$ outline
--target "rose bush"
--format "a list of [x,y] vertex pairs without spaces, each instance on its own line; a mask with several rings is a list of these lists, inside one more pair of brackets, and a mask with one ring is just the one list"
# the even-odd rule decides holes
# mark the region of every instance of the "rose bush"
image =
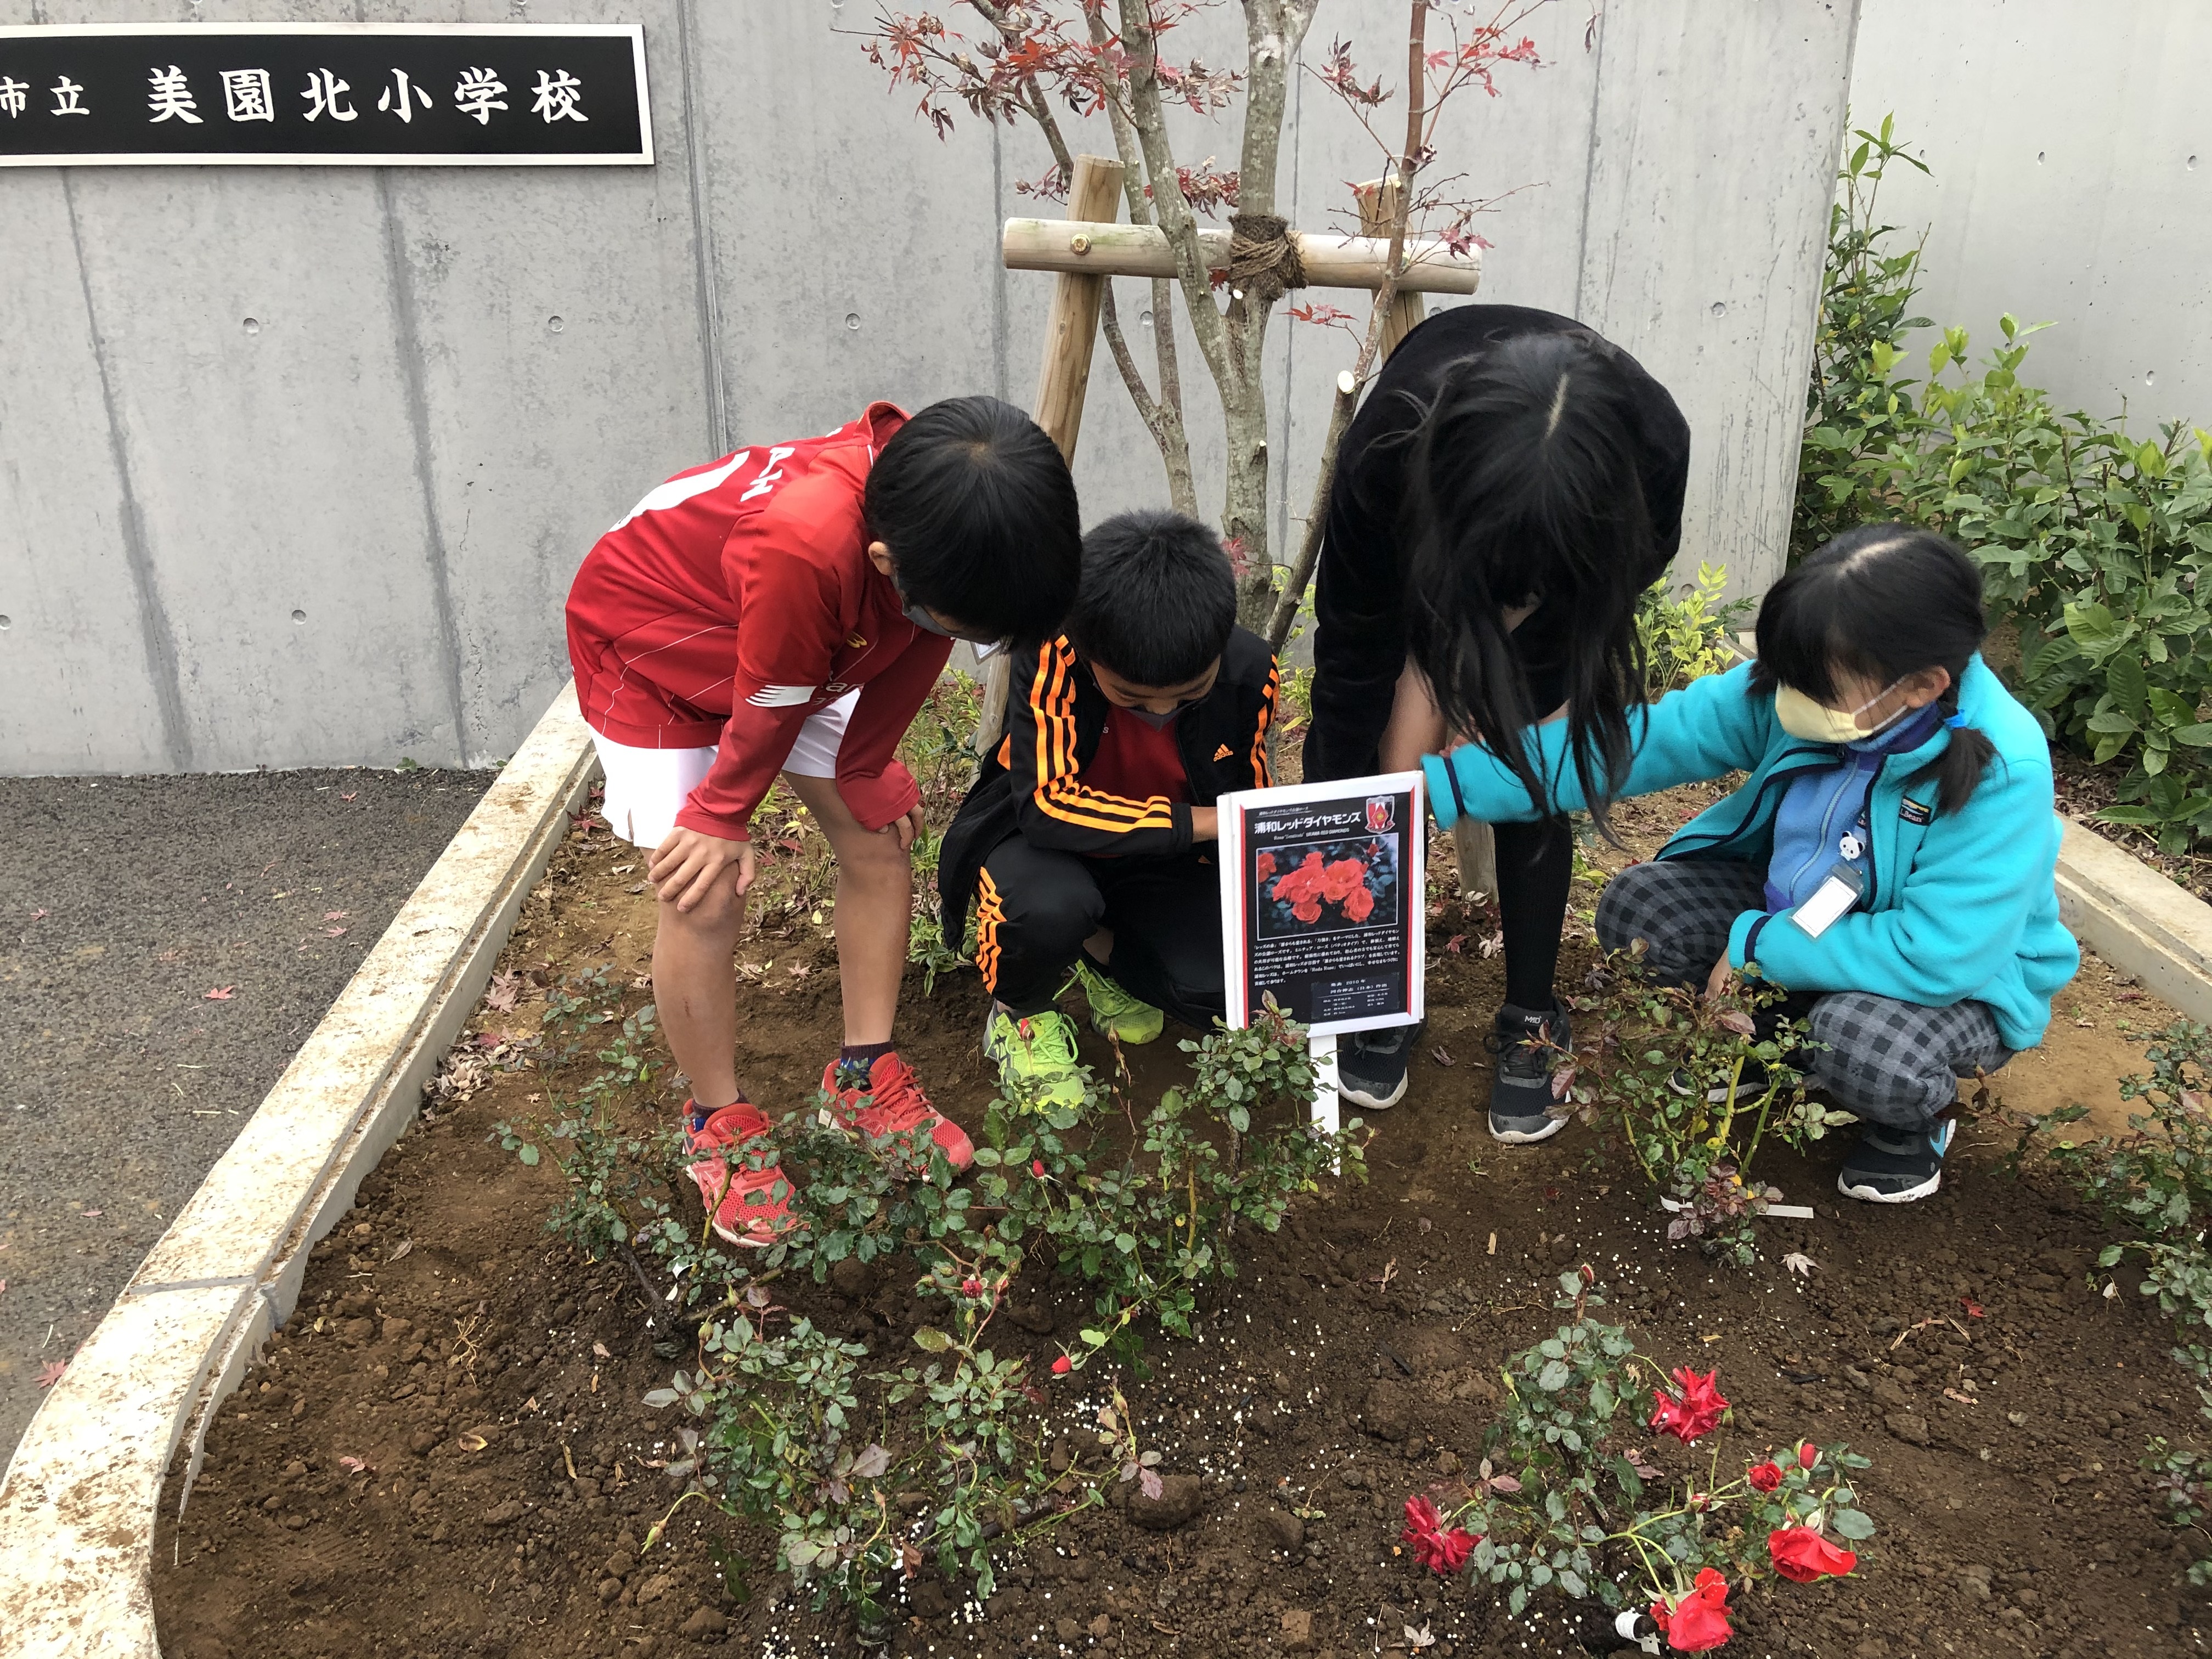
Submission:
[[[919,1131],[876,1144],[848,1133],[816,1103],[789,1113],[772,1133],[801,1224],[768,1249],[729,1251],[701,1224],[679,1132],[665,1125],[643,1048],[649,1012],[619,1013],[625,987],[603,975],[550,1001],[544,1051],[569,1059],[595,1050],[601,1065],[579,1092],[550,1092],[544,1123],[491,1132],[530,1164],[547,1141],[568,1188],[549,1225],[592,1255],[621,1260],[651,1299],[656,1351],[683,1367],[645,1403],[681,1413],[667,1469],[681,1505],[696,1501],[762,1522],[776,1535],[776,1564],[819,1604],[837,1595],[871,1625],[884,1616],[891,1585],[929,1559],[990,1594],[993,1547],[1011,1548],[1123,1480],[1156,1487],[1158,1452],[1140,1447],[1125,1407],[1101,1424],[1114,1455],[1048,1467],[1050,1384],[1109,1352],[1141,1368],[1145,1334],[1157,1328],[1188,1337],[1201,1290],[1235,1273],[1244,1239],[1279,1229],[1291,1200],[1341,1173],[1359,1179],[1366,1137],[1358,1121],[1329,1135],[1308,1121],[1314,1074],[1305,1030],[1269,1006],[1247,1028],[1187,1042],[1191,1078],[1146,1111],[1118,1091],[1091,1088],[1080,1107],[1001,1100],[984,1113],[971,1173],[962,1178]],[[779,1303],[775,1285],[787,1275],[824,1280],[844,1261],[879,1263],[942,1312],[912,1333],[915,1353],[878,1350],[819,1328]],[[1092,1291],[1095,1317],[1045,1372],[997,1349],[990,1329],[1019,1278],[1055,1273]],[[896,1494],[929,1493],[927,1522],[910,1526]],[[664,1533],[673,1508],[647,1534],[649,1549]]]
[[1431,1571],[1460,1571],[1504,1592],[1509,1613],[1518,1618],[1539,1592],[1597,1604],[1613,1613],[1629,1603],[1623,1585],[1640,1586],[1659,1630],[1676,1652],[1706,1652],[1729,1639],[1729,1587],[1771,1575],[1803,1583],[1854,1572],[1859,1556],[1848,1546],[1872,1536],[1874,1524],[1859,1507],[1851,1473],[1869,1465],[1845,1448],[1799,1442],[1780,1455],[1769,1449],[1734,1480],[1718,1480],[1719,1453],[1660,1492],[1656,1453],[1627,1443],[1632,1402],[1648,1389],[1654,1405],[1647,1426],[1686,1444],[1717,1432],[1732,1420],[1716,1371],[1669,1370],[1638,1353],[1625,1329],[1591,1317],[1605,1304],[1590,1268],[1561,1275],[1557,1306],[1571,1316],[1551,1337],[1512,1358],[1503,1370],[1509,1401],[1485,1434],[1483,1458],[1472,1477],[1408,1498],[1401,1543]]
[[1750,1176],[1752,1164],[1769,1136],[1801,1151],[1851,1116],[1808,1097],[1802,1078],[1814,1046],[1805,1024],[1787,1018],[1781,993],[1755,978],[1737,976],[1714,999],[1697,988],[1656,985],[1644,974],[1642,942],[1593,970],[1586,983],[1594,994],[1565,998],[1576,1018],[1576,1046],[1554,1051],[1553,1097],[1594,1125],[1617,1122],[1641,1170],[1666,1194],[1671,1240],[1696,1239],[1706,1254],[1747,1267],[1758,1257],[1752,1221],[1782,1194]]

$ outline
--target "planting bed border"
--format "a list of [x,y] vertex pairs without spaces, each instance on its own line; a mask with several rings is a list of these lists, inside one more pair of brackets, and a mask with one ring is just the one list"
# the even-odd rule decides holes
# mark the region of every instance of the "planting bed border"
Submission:
[[[417,1115],[421,1089],[479,997],[519,912],[598,771],[572,684],[561,693],[284,1073],[40,1406],[0,1482],[0,1659],[56,1659],[64,1655],[160,1659],[150,1590],[152,1530],[161,1481],[180,1442],[191,1438],[186,1501],[210,1416],[295,1304],[309,1249],[350,1206],[358,1186]],[[2065,819],[2057,881],[2063,920],[2087,946],[2193,1018],[2212,1022],[2212,908],[2080,823]]]
[[2139,979],[2144,987],[2194,1021],[2212,1024],[2212,908],[2122,848],[2063,814],[2063,836],[2057,876],[2062,919],[2080,941],[2110,964]]
[[151,1596],[151,1539],[161,1482],[180,1442],[191,1440],[186,1500],[211,1416],[270,1335],[293,1311],[311,1248],[352,1205],[358,1186],[417,1115],[422,1087],[479,998],[520,908],[597,775],[596,757],[571,684],[561,692],[44,1400],[0,1479],[0,1654],[6,1659],[160,1659]]

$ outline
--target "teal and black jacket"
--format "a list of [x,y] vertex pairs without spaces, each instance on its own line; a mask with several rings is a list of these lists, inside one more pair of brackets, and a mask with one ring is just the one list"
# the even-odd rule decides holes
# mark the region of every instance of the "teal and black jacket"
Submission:
[[[2076,972],[2080,950],[2059,919],[2054,877],[2060,836],[2048,743],[2036,721],[1977,655],[1960,680],[1960,714],[1989,738],[1996,753],[1969,802],[1954,815],[1938,811],[1934,778],[1914,779],[1951,739],[1944,726],[1916,748],[1884,758],[1869,795],[1869,884],[1855,908],[1814,938],[1790,922],[1790,912],[1745,911],[1732,927],[1729,959],[1796,992],[1863,991],[1933,1007],[1972,1000],[1990,1006],[2006,1046],[2017,1050],[2039,1045],[2049,1022],[2051,999]],[[1789,735],[1775,719],[1773,696],[1752,690],[1749,664],[1696,682],[1630,715],[1634,749],[1624,798],[1743,771],[1747,782],[1676,833],[1659,858],[1746,860],[1765,871],[1771,853],[1774,820],[1793,773],[1837,764],[1841,750]],[[1425,758],[1430,798],[1443,826],[1464,815],[1491,822],[1528,822],[1540,817],[1525,788],[1488,750],[1472,744]],[[1531,731],[1528,751],[1560,811],[1585,805],[1559,721]]]

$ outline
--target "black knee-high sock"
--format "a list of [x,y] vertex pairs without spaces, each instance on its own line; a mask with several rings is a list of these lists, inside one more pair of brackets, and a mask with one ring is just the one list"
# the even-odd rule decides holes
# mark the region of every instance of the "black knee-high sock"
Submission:
[[1553,1006],[1553,988],[1572,872],[1572,830],[1566,823],[1496,824],[1494,830],[1498,868],[1498,897],[1508,1002],[1518,1007],[1539,1011]]

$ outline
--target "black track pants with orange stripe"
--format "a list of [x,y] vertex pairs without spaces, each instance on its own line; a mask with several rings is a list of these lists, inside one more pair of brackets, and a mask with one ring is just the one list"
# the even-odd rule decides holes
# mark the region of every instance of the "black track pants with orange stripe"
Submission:
[[1052,1006],[1088,939],[1102,927],[1112,930],[1115,945],[1105,971],[1131,994],[1204,1031],[1226,1011],[1218,867],[1208,857],[1097,859],[1036,848],[1018,835],[1001,842],[985,860],[979,884],[977,961],[991,994],[1017,1015],[1030,1016]]

